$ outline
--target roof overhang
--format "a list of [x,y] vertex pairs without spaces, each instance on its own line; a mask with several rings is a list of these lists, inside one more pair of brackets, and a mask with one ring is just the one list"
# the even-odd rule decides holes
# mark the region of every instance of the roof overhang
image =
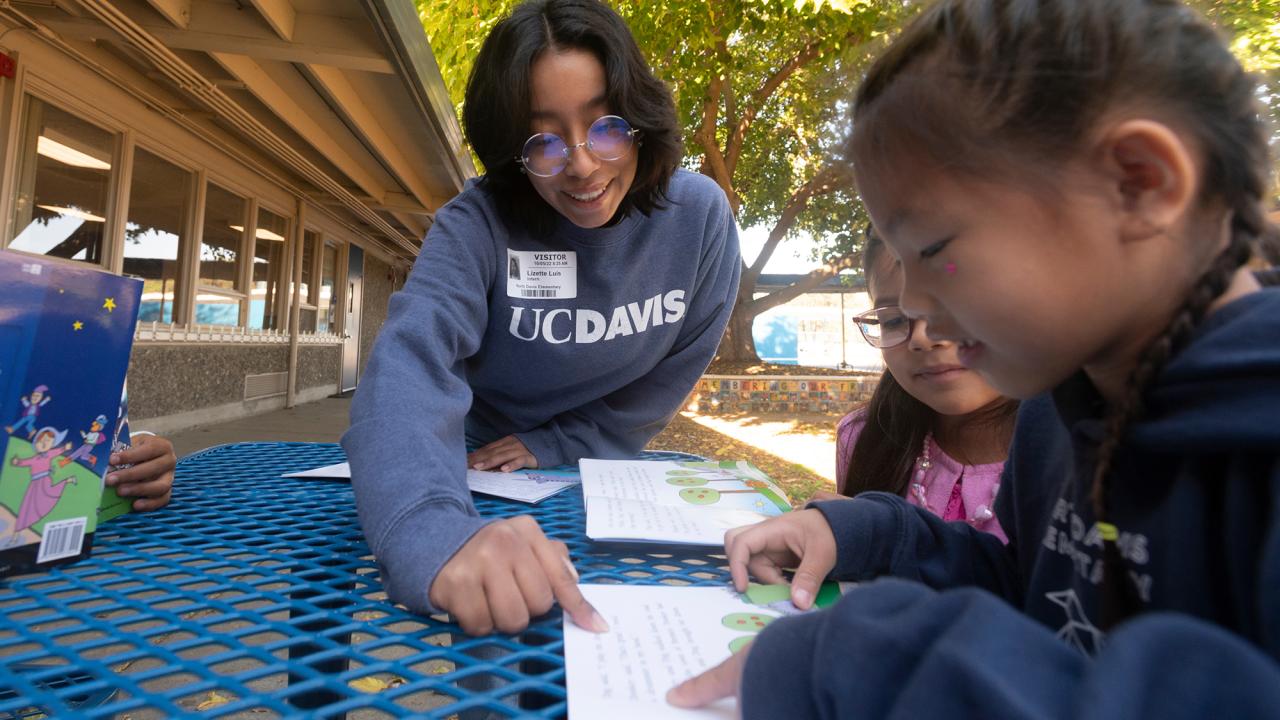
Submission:
[[272,165],[292,190],[377,239],[392,255],[414,257],[437,209],[457,193],[475,172],[444,83],[411,0],[12,0],[0,15],[27,25],[103,73],[114,73],[113,82],[130,84],[164,114],[209,137],[228,136]]

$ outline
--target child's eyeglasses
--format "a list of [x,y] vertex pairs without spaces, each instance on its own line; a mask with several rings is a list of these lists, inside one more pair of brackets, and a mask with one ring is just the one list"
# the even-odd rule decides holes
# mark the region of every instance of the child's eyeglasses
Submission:
[[603,161],[614,161],[626,156],[633,146],[639,131],[632,128],[624,118],[607,114],[593,122],[588,129],[587,138],[584,142],[570,146],[559,136],[553,133],[539,133],[530,137],[524,145],[521,157],[516,158],[526,172],[539,177],[551,177],[557,175],[567,166],[571,152],[576,149],[585,147],[592,155]]
[[914,321],[905,315],[897,305],[874,309],[853,318],[865,340],[874,347],[881,349],[891,348],[907,342],[911,335]]

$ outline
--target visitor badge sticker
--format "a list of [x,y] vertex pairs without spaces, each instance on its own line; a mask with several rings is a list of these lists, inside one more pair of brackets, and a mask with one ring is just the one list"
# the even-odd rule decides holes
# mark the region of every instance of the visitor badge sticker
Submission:
[[577,295],[576,268],[576,251],[519,251],[508,249],[507,276],[507,296],[528,299],[575,299]]

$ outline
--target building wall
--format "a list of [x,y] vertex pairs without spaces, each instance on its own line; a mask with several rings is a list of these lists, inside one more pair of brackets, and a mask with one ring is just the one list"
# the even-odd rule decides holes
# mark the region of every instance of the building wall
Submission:
[[[131,422],[138,428],[161,432],[171,432],[209,422],[216,422],[284,407],[285,398],[282,394],[245,401],[245,379],[247,375],[287,372],[289,347],[286,343],[251,345],[182,344],[137,343],[133,351],[128,374]],[[304,345],[299,348],[298,388],[300,401],[314,400],[337,392],[341,353],[341,345]]]
[[755,320],[753,334],[757,352],[761,359],[769,362],[831,368],[848,368],[877,373],[884,366],[880,351],[866,343],[852,320],[852,316],[870,309],[871,305],[867,293],[808,293],[759,315]]
[[326,345],[310,346],[304,345],[299,347],[297,390],[322,389],[331,390],[336,393],[341,369],[341,345]]
[[359,371],[361,378],[371,354],[374,342],[386,319],[391,295],[403,286],[404,271],[395,271],[391,265],[372,255],[366,253],[364,272],[364,293],[362,301],[360,346],[359,355]]

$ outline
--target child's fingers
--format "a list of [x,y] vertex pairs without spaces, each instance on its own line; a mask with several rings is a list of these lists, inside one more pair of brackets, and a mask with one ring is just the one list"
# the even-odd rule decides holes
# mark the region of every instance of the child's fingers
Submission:
[[766,556],[758,555],[751,560],[748,565],[748,569],[751,575],[755,577],[764,584],[786,584],[788,579],[781,573],[781,568],[775,563],[773,559]]
[[692,708],[701,707],[720,699],[737,695],[750,646],[749,645],[711,669],[680,684],[668,691],[666,698],[667,702],[675,707]]
[[794,574],[791,584],[792,588],[791,593],[792,603],[802,610],[810,609],[816,597],[817,593],[822,583],[835,564],[834,553],[829,558],[823,547],[815,545],[807,548]]
[[169,481],[172,481],[171,475],[173,468],[173,464],[168,462],[165,457],[159,457],[125,468],[115,469],[108,474],[106,480],[107,486],[117,486],[127,483],[143,481],[169,476]]
[[735,534],[726,534],[726,554],[735,588],[740,592],[745,592],[750,576],[754,575],[764,581],[771,583],[782,583],[786,580],[777,572],[775,559],[767,555],[787,548],[785,536],[790,531],[786,517],[766,521]]
[[166,491],[158,497],[146,497],[135,500],[132,507],[135,511],[142,512],[146,512],[159,509],[165,506],[170,502],[171,496],[171,491]]
[[731,576],[735,589],[739,592],[745,592],[749,581],[748,565],[751,559],[751,550],[743,540],[743,535],[731,531],[726,536],[726,544],[725,548]]
[[168,441],[158,437],[144,436],[139,438],[137,443],[131,447],[112,454],[109,461],[112,465],[131,464],[136,464],[156,459],[166,459],[173,464],[176,464],[176,459],[173,455],[172,446]]
[[123,497],[147,498],[160,496],[170,491],[172,485],[170,481],[162,477],[150,480],[130,483],[117,486],[117,493]]

